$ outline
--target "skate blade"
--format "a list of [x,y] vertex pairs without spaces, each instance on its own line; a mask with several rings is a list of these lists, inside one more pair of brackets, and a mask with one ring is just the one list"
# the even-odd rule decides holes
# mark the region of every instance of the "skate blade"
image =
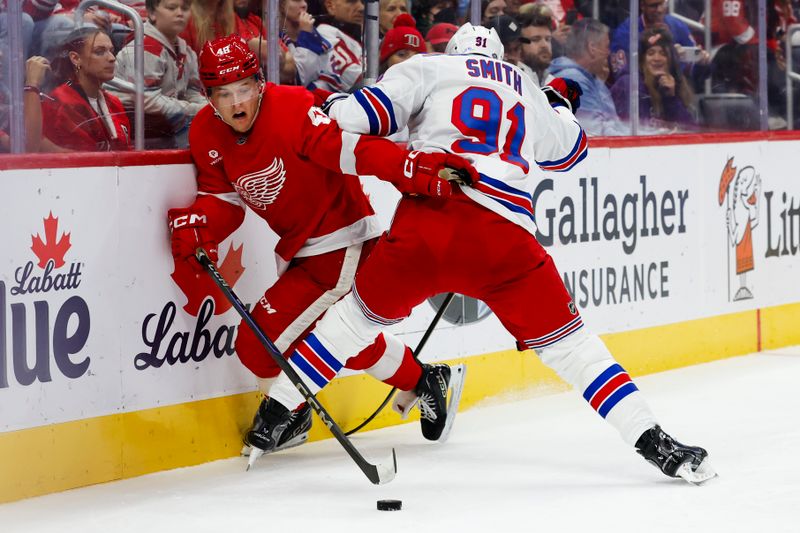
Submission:
[[446,442],[448,438],[458,411],[459,404],[461,399],[466,371],[466,365],[460,364],[451,368],[451,377],[448,387],[450,391],[450,397],[447,409],[447,417],[445,422],[445,426],[440,437],[437,442],[442,443]]
[[679,477],[691,484],[696,485],[700,485],[718,476],[715,470],[711,466],[708,461],[708,459],[704,459],[696,469],[692,470],[691,466],[688,462],[681,465],[676,473]]
[[[253,463],[258,460],[261,456],[295,447],[305,443],[308,439],[308,434],[307,432],[291,439],[281,445],[271,452],[266,452],[262,450],[256,449],[257,453],[257,457],[248,461],[248,465],[247,470],[249,470]],[[252,457],[254,448],[245,444],[240,452],[241,456]]]
[[304,443],[308,440],[308,431],[291,439],[287,441],[279,446],[274,450],[275,452],[279,451],[284,450],[298,446]]
[[257,448],[252,447],[248,459],[248,463],[246,467],[246,471],[248,471],[253,467],[256,462],[264,453],[263,451]]

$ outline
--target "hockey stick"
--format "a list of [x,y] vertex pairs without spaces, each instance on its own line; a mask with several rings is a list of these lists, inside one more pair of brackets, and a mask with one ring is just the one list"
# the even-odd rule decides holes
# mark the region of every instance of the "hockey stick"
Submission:
[[[421,352],[439,321],[447,309],[455,294],[451,292],[447,294],[443,302],[424,334],[413,353],[413,357],[420,365],[419,356]],[[374,412],[358,426],[346,432],[345,435],[349,436],[355,433],[364,427],[376,417],[390,401],[397,389],[393,387],[386,397]]]
[[394,448],[388,461],[375,465],[368,462],[354,446],[315,396],[307,387],[286,359],[258,325],[241,301],[219,272],[203,248],[197,248],[195,255],[197,260],[201,264],[235,309],[262,344],[275,362],[287,376],[337,440],[361,470],[373,484],[384,484],[390,482],[395,476],[397,469],[396,454]]

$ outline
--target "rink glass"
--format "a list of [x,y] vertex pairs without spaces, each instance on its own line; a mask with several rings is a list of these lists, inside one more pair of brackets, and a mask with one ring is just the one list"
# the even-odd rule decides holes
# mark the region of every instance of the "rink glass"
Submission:
[[[577,9],[562,14],[554,35],[554,42],[568,33],[567,28],[582,18],[595,18],[608,25],[613,48],[614,31],[632,14],[651,19],[673,17],[689,28],[697,46],[685,46],[675,50],[681,61],[681,74],[693,93],[687,106],[694,120],[688,124],[646,119],[640,116],[640,103],[647,98],[636,79],[639,75],[638,46],[632,47],[628,62],[621,67],[628,70],[627,111],[617,134],[631,135],[771,130],[787,129],[789,121],[798,124],[796,96],[790,110],[787,103],[787,90],[798,91],[800,83],[791,84],[786,73],[788,53],[795,72],[800,70],[800,31],[794,33],[786,19],[772,16],[768,22],[766,0],[671,0],[663,4],[657,0],[631,0],[624,2],[603,0],[587,1],[575,2]],[[24,92],[27,58],[43,51],[41,35],[49,35],[45,30],[57,20],[51,17],[35,21],[14,2],[0,2],[0,152],[25,152]],[[409,12],[413,14],[423,35],[432,24],[443,20],[458,23],[471,19],[471,13],[481,11],[466,0],[416,0],[409,3]],[[612,50],[609,57],[609,88],[619,75],[620,59]],[[509,0],[498,0],[507,15],[533,6]],[[316,16],[324,9],[321,2],[309,2],[308,11]],[[45,94],[54,87],[51,75],[41,88]],[[637,43],[638,26],[631,27],[629,42]],[[365,57],[377,57],[377,49],[365,51]],[[787,38],[793,35],[796,46],[787,46]],[[279,19],[272,27],[283,27]],[[734,38],[742,39],[746,44],[738,44]],[[779,0],[778,4],[797,7]],[[120,46],[124,40],[118,39],[114,44]],[[712,16],[703,16],[708,8]],[[240,99],[250,95],[230,96]],[[114,29],[124,32],[125,27]]]

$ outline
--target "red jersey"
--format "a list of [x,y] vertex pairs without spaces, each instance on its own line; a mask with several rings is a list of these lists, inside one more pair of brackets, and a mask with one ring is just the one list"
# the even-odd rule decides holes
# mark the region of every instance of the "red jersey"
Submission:
[[245,204],[266,221],[280,239],[276,247],[277,256],[288,263],[292,258],[317,255],[371,239],[381,234],[380,226],[356,175],[375,175],[398,184],[405,179],[402,167],[407,153],[388,140],[343,132],[334,121],[313,105],[313,95],[303,88],[280,86],[267,83],[260,110],[250,131],[246,134],[237,133],[216,116],[210,105],[202,109],[191,124],[189,135],[190,150],[198,172],[198,202],[209,217],[209,223],[215,238],[221,241],[241,223]]
[[735,42],[739,44],[753,44],[757,43],[756,31],[751,25],[748,18],[747,4],[742,0],[712,0],[711,6],[713,42],[717,46]]
[[132,149],[130,135],[131,127],[123,106],[119,99],[106,91],[100,91],[102,96],[97,102],[104,116],[99,115],[92,106],[89,99],[79,85],[71,81],[54,88],[50,95],[54,100],[45,99],[42,104],[42,114],[47,119],[43,121],[43,135],[58,146],[77,151],[124,151]]

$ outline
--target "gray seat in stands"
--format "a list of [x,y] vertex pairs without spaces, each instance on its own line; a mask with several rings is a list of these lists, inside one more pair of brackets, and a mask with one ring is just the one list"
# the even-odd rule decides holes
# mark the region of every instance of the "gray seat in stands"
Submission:
[[758,130],[760,126],[758,105],[752,98],[744,94],[732,93],[719,93],[721,94],[699,95],[698,102],[698,107],[701,125],[704,129],[732,131],[749,131]]

